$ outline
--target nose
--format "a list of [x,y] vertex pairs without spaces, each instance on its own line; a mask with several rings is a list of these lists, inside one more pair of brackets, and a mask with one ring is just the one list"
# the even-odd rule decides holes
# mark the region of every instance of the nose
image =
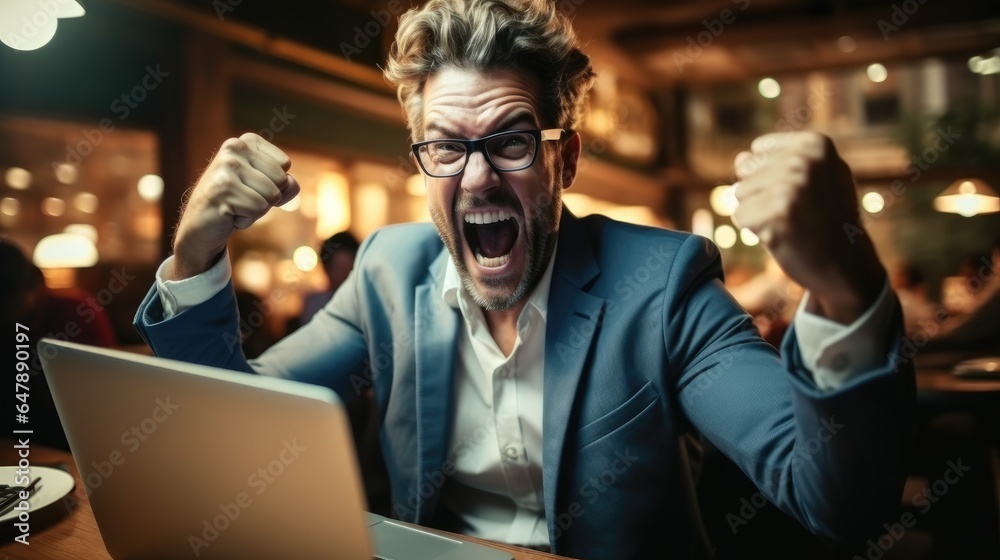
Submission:
[[499,186],[500,182],[498,173],[488,162],[485,155],[480,151],[476,151],[470,155],[465,168],[461,176],[461,188],[477,198],[482,198],[490,191]]

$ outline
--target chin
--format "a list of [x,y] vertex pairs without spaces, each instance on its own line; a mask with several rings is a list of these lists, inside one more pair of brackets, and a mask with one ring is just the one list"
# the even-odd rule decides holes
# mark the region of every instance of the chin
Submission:
[[463,283],[465,288],[479,306],[488,311],[500,311],[512,308],[526,295],[526,284],[523,280],[512,286],[506,283],[496,286],[486,286],[472,279],[471,275],[459,273],[463,276]]

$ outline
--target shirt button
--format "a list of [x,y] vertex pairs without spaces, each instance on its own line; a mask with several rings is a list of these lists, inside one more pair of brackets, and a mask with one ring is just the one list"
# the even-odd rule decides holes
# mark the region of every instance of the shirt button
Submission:
[[511,460],[516,460],[520,457],[520,453],[519,449],[515,446],[508,446],[505,450],[505,455]]

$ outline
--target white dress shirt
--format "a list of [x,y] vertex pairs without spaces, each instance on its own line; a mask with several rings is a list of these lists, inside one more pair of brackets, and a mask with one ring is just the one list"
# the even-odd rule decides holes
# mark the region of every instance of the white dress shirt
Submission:
[[518,317],[516,342],[510,356],[504,356],[489,331],[483,312],[464,288],[453,261],[448,260],[441,296],[448,305],[459,309],[465,321],[459,336],[455,373],[455,415],[448,459],[454,462],[456,470],[442,490],[441,505],[461,521],[460,526],[446,528],[492,540],[525,546],[542,547],[549,545],[542,491],[542,438],[544,358],[548,298],[555,259],[554,253],[546,269]]
[[[542,464],[543,374],[548,297],[555,254],[517,320],[518,337],[510,357],[505,357],[490,334],[482,311],[463,288],[454,264],[449,258],[441,296],[450,306],[459,308],[464,320],[456,355],[454,426],[448,454],[457,468],[442,491],[441,506],[462,523],[465,534],[511,544],[540,547],[549,545],[542,495]],[[887,281],[876,303],[851,325],[843,325],[805,311],[809,296],[807,291],[795,314],[794,325],[803,362],[813,375],[818,387],[829,390],[839,388],[854,375],[877,366],[889,352],[881,335],[891,317],[892,301]],[[179,282],[164,279],[172,256],[157,270],[157,289],[164,307],[164,320],[210,298],[227,285],[232,272],[227,254],[209,272]]]

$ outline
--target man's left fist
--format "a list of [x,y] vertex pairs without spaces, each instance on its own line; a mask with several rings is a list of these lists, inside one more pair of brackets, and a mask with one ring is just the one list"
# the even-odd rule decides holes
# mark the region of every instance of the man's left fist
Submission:
[[738,181],[734,186],[739,205],[733,217],[735,223],[754,232],[790,278],[811,292],[811,311],[841,322],[850,323],[873,302],[881,290],[885,273],[867,236],[848,235],[846,231],[858,231],[844,225],[858,226],[859,220],[857,197],[851,172],[827,136],[811,132],[765,134],[754,141],[749,152],[742,152],[735,158],[735,170]]

